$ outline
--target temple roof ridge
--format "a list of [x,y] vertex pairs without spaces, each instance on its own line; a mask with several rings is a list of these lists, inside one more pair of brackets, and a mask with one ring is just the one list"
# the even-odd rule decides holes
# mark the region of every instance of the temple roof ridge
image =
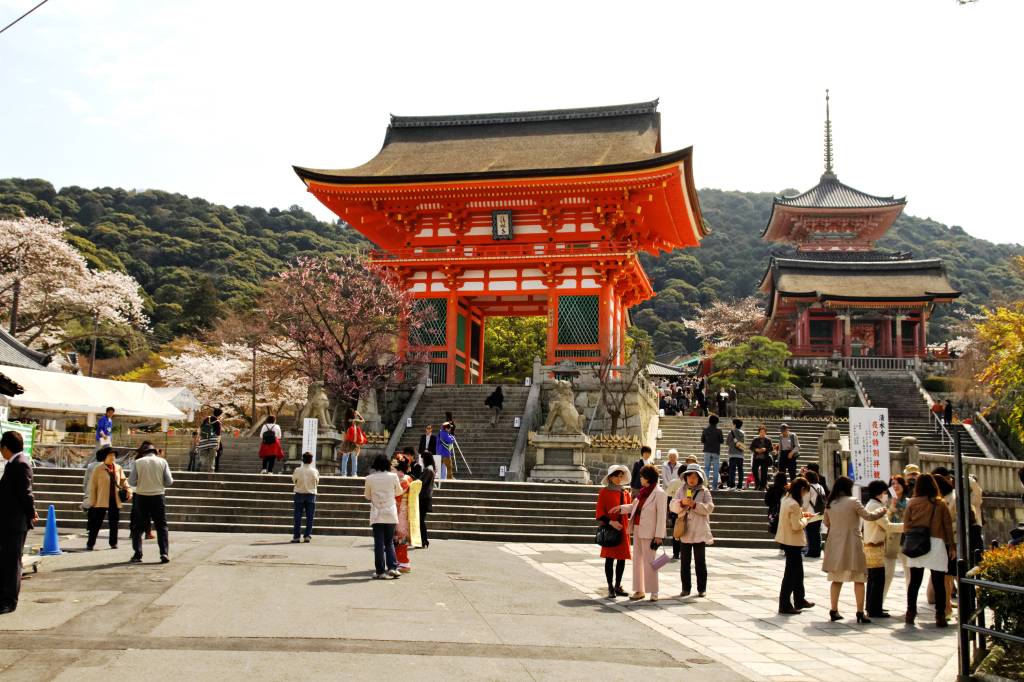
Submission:
[[821,177],[819,183],[807,191],[791,196],[779,195],[774,198],[773,204],[796,207],[819,208],[869,208],[906,205],[906,197],[897,198],[893,195],[885,196],[872,195],[840,182],[834,172],[827,170]]
[[391,114],[390,125],[396,128],[466,126],[477,125],[497,125],[517,123],[564,121],[616,117],[636,115],[656,115],[659,98],[650,101],[634,103],[591,107],[491,113],[444,115],[408,116]]

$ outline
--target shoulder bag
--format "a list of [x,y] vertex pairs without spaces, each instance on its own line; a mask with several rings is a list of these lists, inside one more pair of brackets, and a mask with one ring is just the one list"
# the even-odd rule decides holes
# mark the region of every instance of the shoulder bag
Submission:
[[[609,522],[600,525],[595,535],[595,542],[602,547],[614,547],[620,544],[622,540],[622,531],[611,526]],[[624,495],[620,490],[620,507],[624,500]]]
[[937,502],[932,501],[932,511],[928,525],[924,527],[917,527],[907,530],[902,534],[901,543],[902,552],[908,557],[914,558],[923,556],[929,552],[930,548],[931,536],[930,532],[931,522],[934,516]]

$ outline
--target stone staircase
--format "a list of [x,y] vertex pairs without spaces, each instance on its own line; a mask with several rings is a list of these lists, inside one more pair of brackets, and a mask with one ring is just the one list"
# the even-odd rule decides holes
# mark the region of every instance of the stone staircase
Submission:
[[[800,464],[817,460],[817,442],[829,420],[789,418],[749,418],[744,420],[744,430],[749,440],[756,436],[758,426],[762,423],[766,425],[769,437],[774,441],[778,441],[779,427],[784,422],[797,434],[801,445]],[[700,432],[706,425],[706,418],[685,416],[661,417],[658,424],[663,436],[657,441],[657,448],[662,450],[663,458],[669,448],[676,448],[682,457],[689,453],[701,457]],[[890,422],[890,452],[895,455],[899,453],[902,437],[915,436],[922,453],[948,454],[948,447],[934,431],[931,423],[926,417],[922,419],[895,419]],[[965,433],[962,439],[963,453],[968,456],[984,456],[971,438]],[[843,435],[848,435],[848,421],[844,419],[834,419]],[[731,428],[731,422],[725,425]]]
[[490,426],[491,411],[484,404],[485,398],[495,389],[495,385],[468,385],[448,386],[426,387],[413,415],[413,426],[405,429],[398,446],[399,451],[406,446],[416,448],[425,425],[432,424],[436,435],[445,419],[445,411],[451,411],[456,422],[456,438],[472,472],[467,471],[461,457],[457,457],[457,479],[502,481],[501,468],[509,465],[519,429],[513,426],[514,418],[523,414],[529,391],[528,387],[503,385],[504,405],[502,417],[494,428]]
[[[594,512],[598,486],[586,486],[470,481],[445,482],[434,494],[433,511],[429,517],[430,538],[518,542],[592,543],[595,527]],[[167,492],[168,519],[172,535],[176,531],[239,532],[290,535],[291,529],[293,488],[289,477],[276,475],[174,472],[175,483]],[[368,536],[369,505],[363,498],[363,480],[323,475],[319,486],[314,534]],[[760,493],[721,492],[715,495],[716,509],[711,522],[718,546],[773,547],[766,530],[765,515]],[[35,495],[38,508],[44,513],[48,505],[54,504],[60,531],[85,530],[85,515],[81,510],[83,469],[38,468],[35,473]],[[122,528],[126,530],[130,503],[122,511]]]
[[922,397],[911,375],[905,372],[868,372],[858,371],[857,375],[873,407],[888,407],[890,420],[927,420],[929,416],[928,406]]

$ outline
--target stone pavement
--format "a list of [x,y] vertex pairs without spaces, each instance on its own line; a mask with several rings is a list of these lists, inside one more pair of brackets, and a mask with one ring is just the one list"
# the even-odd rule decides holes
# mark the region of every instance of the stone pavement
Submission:
[[[64,556],[45,558],[39,573],[25,579],[18,612],[0,616],[0,677],[5,680],[103,681],[114,679],[179,680],[323,680],[354,679],[475,680],[678,679],[681,674],[697,674],[709,682],[743,680],[741,675],[704,654],[705,646],[683,644],[666,629],[656,630],[540,571],[491,542],[435,541],[429,549],[412,552],[413,572],[395,581],[371,581],[372,551],[368,537],[315,537],[312,544],[290,544],[285,536],[172,532],[171,564],[157,564],[155,543],[147,541],[144,565],[128,565],[129,542],[123,537],[120,549],[84,552],[84,538],[63,539]],[[34,532],[28,544],[38,546],[42,537]]]
[[[829,584],[820,568],[820,560],[804,560],[806,597],[817,606],[797,616],[778,616],[778,594],[785,563],[775,550],[710,547],[707,552],[709,579],[707,597],[679,599],[681,588],[678,562],[667,564],[661,571],[660,599],[657,603],[607,599],[602,562],[595,546],[570,544],[505,544],[503,549],[539,571],[577,589],[581,595],[605,605],[610,618],[612,611],[649,627],[652,631],[724,664],[747,679],[779,682],[800,680],[837,682],[877,680],[926,682],[956,679],[956,628],[935,629],[933,609],[925,605],[923,586],[917,626],[911,629],[903,624],[906,595],[902,569],[898,567],[885,605],[894,618],[874,620],[870,625],[856,625],[852,584],[844,585],[839,612],[847,618],[832,624],[828,619]],[[624,586],[629,591],[631,567],[627,564]]]

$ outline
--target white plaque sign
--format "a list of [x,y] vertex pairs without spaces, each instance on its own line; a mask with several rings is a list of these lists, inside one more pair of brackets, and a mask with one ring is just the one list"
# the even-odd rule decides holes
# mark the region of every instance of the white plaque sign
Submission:
[[890,428],[887,408],[862,408],[850,407],[849,412],[849,440],[850,462],[855,484],[863,486],[877,479],[888,482],[890,475],[890,451],[889,446]]
[[302,449],[300,455],[306,452],[313,453],[314,465],[316,461],[317,451],[318,419],[314,418],[306,418],[303,420],[302,443]]

